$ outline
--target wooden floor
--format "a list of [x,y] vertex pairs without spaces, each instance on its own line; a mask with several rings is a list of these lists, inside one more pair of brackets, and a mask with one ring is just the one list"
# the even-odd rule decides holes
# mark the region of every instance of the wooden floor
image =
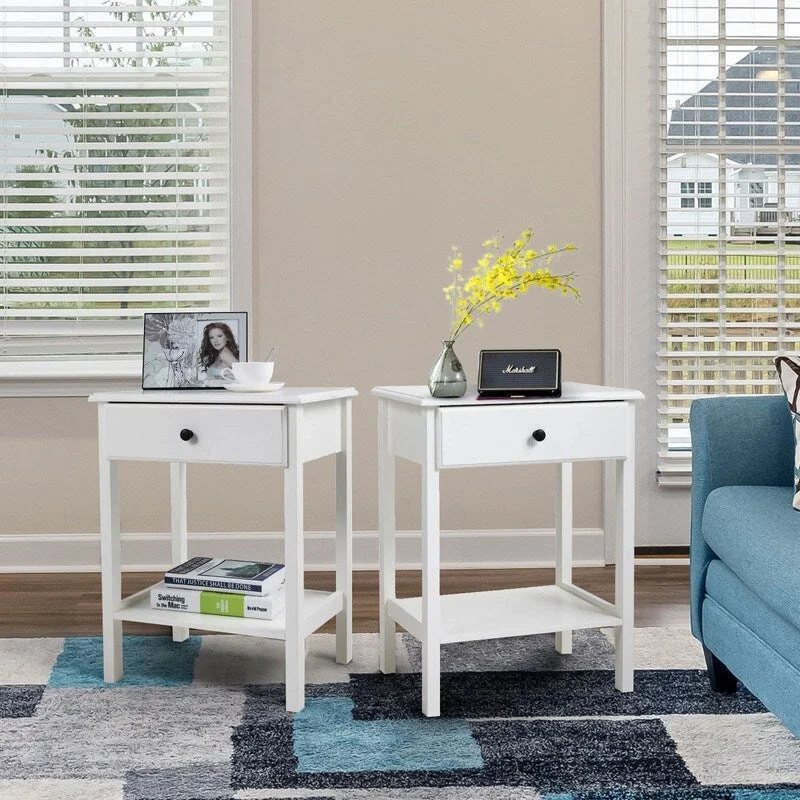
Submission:
[[[50,573],[46,574],[0,574],[0,637],[33,637],[99,635],[101,631],[100,577],[98,573]],[[636,565],[635,623],[637,627],[687,625],[689,620],[689,566]],[[551,584],[554,573],[552,569],[521,570],[459,570],[443,571],[441,578],[442,593],[452,593]],[[375,632],[378,627],[378,577],[375,571],[354,572],[354,632]],[[575,568],[574,583],[612,602],[614,587],[614,567],[598,568]],[[160,575],[147,573],[125,573],[122,582],[124,596],[159,581]],[[420,572],[398,572],[398,596],[414,596],[420,593]],[[314,589],[333,589],[333,573],[309,572],[306,576],[306,587]],[[124,632],[130,634],[165,634],[167,628],[125,622]],[[322,631],[333,630],[331,622]]]

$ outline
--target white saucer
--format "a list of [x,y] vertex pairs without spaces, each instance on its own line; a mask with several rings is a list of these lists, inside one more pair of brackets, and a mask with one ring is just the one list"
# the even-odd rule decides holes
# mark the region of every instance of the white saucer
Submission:
[[265,384],[252,384],[230,383],[223,384],[225,389],[236,392],[266,392],[275,391],[283,387],[286,383],[282,382],[272,382]]

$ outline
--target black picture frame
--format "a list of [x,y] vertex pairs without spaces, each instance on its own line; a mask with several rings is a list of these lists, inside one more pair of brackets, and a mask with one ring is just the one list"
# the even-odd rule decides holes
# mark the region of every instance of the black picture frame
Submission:
[[[233,361],[248,361],[248,325],[247,312],[165,312],[145,312],[143,323],[142,370],[142,390],[207,390],[222,389],[225,382],[219,372]],[[222,338],[224,342],[222,349],[217,347]]]

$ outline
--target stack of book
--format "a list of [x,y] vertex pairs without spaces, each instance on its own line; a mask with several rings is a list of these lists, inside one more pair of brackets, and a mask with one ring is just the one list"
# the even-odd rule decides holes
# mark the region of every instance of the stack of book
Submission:
[[166,571],[163,581],[150,589],[150,608],[270,620],[282,614],[285,607],[285,566],[280,564],[205,557],[195,557]]

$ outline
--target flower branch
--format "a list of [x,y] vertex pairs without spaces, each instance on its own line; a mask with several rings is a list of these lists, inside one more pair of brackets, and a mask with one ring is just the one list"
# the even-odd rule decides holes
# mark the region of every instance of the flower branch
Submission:
[[486,250],[473,269],[470,277],[466,278],[463,273],[463,259],[458,247],[453,247],[447,270],[453,275],[453,282],[444,288],[445,296],[452,308],[450,339],[455,340],[468,326],[477,321],[479,327],[483,327],[483,320],[480,315],[500,311],[504,302],[526,293],[531,287],[536,286],[580,298],[580,292],[574,284],[575,273],[553,274],[548,267],[555,257],[576,250],[575,245],[569,243],[559,247],[552,245],[538,251],[528,247],[534,232],[529,228],[522,232],[510,248],[501,251],[500,242],[496,239],[487,240],[482,244]]

